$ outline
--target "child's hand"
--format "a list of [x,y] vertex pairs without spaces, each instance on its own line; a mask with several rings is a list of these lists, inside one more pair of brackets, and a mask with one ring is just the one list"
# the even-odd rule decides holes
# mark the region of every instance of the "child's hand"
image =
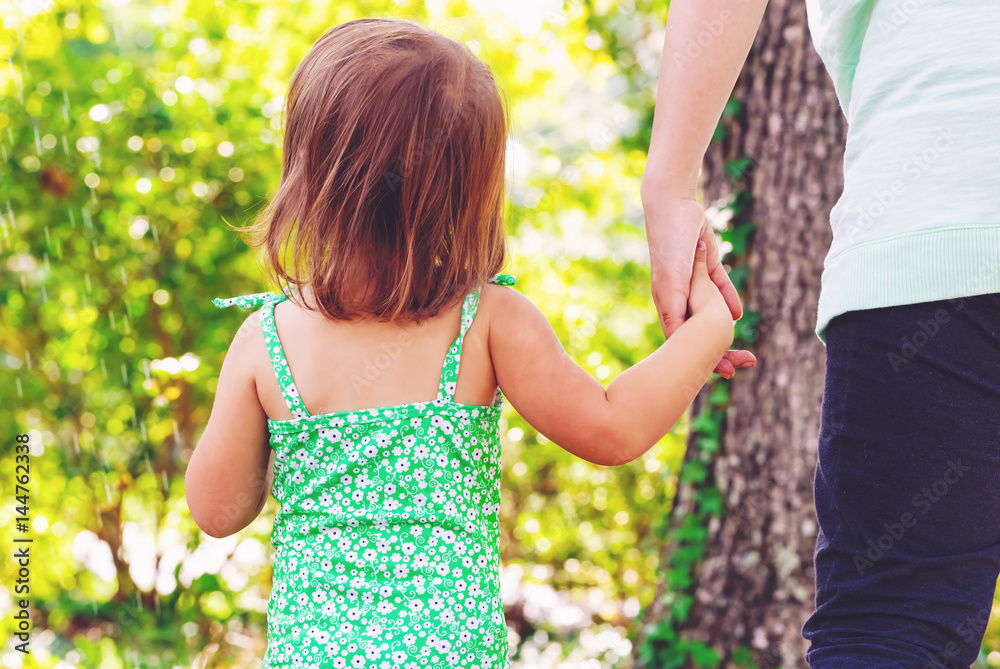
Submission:
[[[706,255],[706,247],[704,241],[699,241],[696,248],[690,288],[688,309],[691,315],[705,311],[731,323],[731,312],[728,305],[718,287],[712,280],[707,270]],[[736,369],[754,367],[756,363],[756,358],[751,352],[743,350],[729,350],[723,359],[732,365],[733,371],[727,374],[724,370],[719,372],[724,378],[733,378]]]
[[694,265],[691,278],[688,307],[691,316],[704,311],[716,312],[721,316],[732,322],[730,310],[722,294],[710,277],[707,269],[706,252],[706,244],[702,241],[698,241],[695,252]]

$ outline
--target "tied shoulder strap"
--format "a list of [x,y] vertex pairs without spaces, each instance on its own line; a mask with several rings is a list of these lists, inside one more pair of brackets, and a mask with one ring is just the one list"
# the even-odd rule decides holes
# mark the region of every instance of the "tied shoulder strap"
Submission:
[[226,298],[213,298],[213,304],[219,308],[223,308],[236,305],[243,308],[258,307],[262,306],[269,300],[275,300],[283,296],[281,293],[271,292],[263,292],[259,293],[249,294]]
[[497,285],[510,286],[516,284],[516,278],[511,275],[501,274],[497,274],[490,278],[489,282]]
[[279,338],[274,319],[274,308],[276,304],[288,298],[287,294],[280,292],[264,292],[227,298],[215,298],[212,303],[221,308],[236,305],[242,307],[261,307],[261,326],[264,339],[277,381],[286,404],[294,419],[306,418],[310,415],[300,398]]

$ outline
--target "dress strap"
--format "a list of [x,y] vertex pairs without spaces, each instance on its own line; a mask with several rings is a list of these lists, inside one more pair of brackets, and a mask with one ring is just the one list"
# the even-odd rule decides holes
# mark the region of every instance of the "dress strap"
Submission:
[[[446,355],[439,384],[438,400],[453,401],[460,363],[462,346],[464,338],[474,319],[479,305],[480,289],[476,288],[467,295],[463,302],[460,329],[460,333],[453,342]],[[489,279],[490,283],[508,286],[513,285],[516,281],[514,276],[499,274]]]
[[243,295],[227,298],[213,298],[213,303],[216,307],[223,308],[231,306],[237,306],[245,308],[262,306],[267,300],[278,298],[281,293],[269,292],[262,292],[251,294]]
[[473,321],[478,307],[480,289],[477,288],[469,293],[464,300],[461,317],[460,332],[450,347],[445,358],[439,383],[438,400],[453,401],[455,391],[463,340],[465,335]]
[[227,298],[213,298],[215,306],[222,308],[234,305],[245,307],[261,306],[261,329],[276,378],[287,407],[295,419],[308,417],[309,414],[299,396],[298,391],[292,378],[289,366],[277,333],[274,317],[274,308],[276,304],[288,299],[288,294],[277,292],[266,292]]

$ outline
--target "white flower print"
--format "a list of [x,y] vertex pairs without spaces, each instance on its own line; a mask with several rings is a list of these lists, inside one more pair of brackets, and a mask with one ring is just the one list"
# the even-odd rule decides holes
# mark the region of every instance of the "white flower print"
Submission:
[[340,441],[341,436],[340,431],[334,428],[320,428],[318,431],[319,437],[332,443]]
[[[273,494],[281,504],[273,527],[274,581],[268,606],[268,645],[262,669],[317,669],[321,667],[390,669],[452,666],[507,669],[507,640],[500,597],[498,572],[500,468],[499,424],[502,396],[498,393],[494,407],[470,408],[453,402],[462,341],[478,306],[478,291],[472,291],[463,305],[461,334],[445,357],[437,400],[398,407],[309,416],[289,368],[269,314],[285,294],[266,293],[214,301],[218,305],[264,306],[261,322],[268,351],[293,421],[269,421],[270,444],[275,454]],[[412,612],[425,621],[419,637],[408,621]]]

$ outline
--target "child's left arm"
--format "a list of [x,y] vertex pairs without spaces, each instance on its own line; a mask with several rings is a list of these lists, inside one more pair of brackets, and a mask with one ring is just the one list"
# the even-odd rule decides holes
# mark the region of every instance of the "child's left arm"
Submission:
[[[514,408],[533,427],[570,453],[596,464],[615,465],[631,461],[653,446],[682,416],[732,342],[735,330],[727,303],[707,272],[705,244],[699,244],[692,273],[689,307],[692,314],[654,353],[624,371],[606,388],[568,356],[548,321],[535,305],[514,290],[490,286],[483,290],[489,302],[489,347],[497,383]],[[747,351],[737,361],[742,366],[752,366],[756,359]]]
[[253,365],[256,355],[266,350],[259,325],[259,317],[255,313],[246,320],[230,346],[220,372],[213,408],[207,425],[188,464],[185,476],[185,494],[192,518],[205,533],[217,538],[228,536],[244,528],[257,517],[268,497],[272,473],[273,453],[270,447],[266,415],[258,399]]

